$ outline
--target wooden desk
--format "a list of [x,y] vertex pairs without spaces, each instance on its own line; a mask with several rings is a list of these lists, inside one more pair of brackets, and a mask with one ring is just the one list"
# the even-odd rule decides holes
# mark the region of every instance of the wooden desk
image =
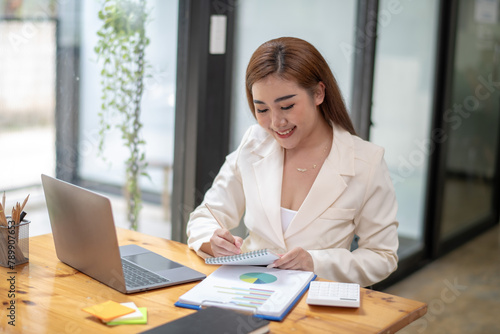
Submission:
[[[2,303],[0,314],[0,332],[39,333],[137,333],[189,314],[196,311],[174,306],[174,301],[198,283],[191,283],[129,295],[122,294],[64,264],[57,259],[51,234],[30,238],[29,263],[17,267],[12,275],[9,268],[0,267],[0,299]],[[392,333],[404,327],[426,313],[427,304],[370,290],[362,289],[361,307],[357,309],[337,308],[306,305],[304,296],[282,323],[271,321],[270,328],[273,333]],[[197,270],[208,275],[215,270],[218,266],[209,266],[184,244],[118,228],[118,236],[120,245],[135,243]],[[108,300],[119,302],[135,302],[138,307],[148,307],[148,325],[125,325],[109,327],[80,309]],[[15,300],[15,327],[8,325],[9,305],[11,300]],[[15,278],[15,298],[9,298],[10,276]]]

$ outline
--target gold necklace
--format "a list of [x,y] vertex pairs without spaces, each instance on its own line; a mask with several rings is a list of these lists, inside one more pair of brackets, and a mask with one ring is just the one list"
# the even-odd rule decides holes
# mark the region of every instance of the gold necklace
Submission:
[[[317,166],[317,164],[313,164],[312,168],[298,168],[297,166],[296,170],[299,172],[303,173],[311,169],[315,169]],[[327,150],[329,146],[330,145],[326,145],[324,149],[323,148],[323,152],[324,154]],[[325,158],[326,160],[326,157]]]
[[[297,171],[301,172],[305,172],[309,169],[305,168],[297,168],[296,167]],[[313,169],[315,169],[317,166],[315,163],[312,168]]]

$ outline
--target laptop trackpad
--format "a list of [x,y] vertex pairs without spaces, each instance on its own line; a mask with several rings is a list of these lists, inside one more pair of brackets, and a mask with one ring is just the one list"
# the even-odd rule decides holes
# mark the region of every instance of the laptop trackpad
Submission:
[[181,264],[177,263],[166,258],[158,254],[150,252],[146,252],[148,253],[144,253],[126,256],[122,257],[138,265],[154,272],[159,273],[168,270],[183,266]]

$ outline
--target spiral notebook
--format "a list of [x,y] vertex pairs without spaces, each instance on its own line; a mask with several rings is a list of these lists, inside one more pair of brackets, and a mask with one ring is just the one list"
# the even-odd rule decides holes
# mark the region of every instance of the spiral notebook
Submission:
[[224,265],[268,265],[272,263],[281,257],[278,254],[268,249],[263,249],[236,255],[219,257],[214,257],[205,259],[205,264]]

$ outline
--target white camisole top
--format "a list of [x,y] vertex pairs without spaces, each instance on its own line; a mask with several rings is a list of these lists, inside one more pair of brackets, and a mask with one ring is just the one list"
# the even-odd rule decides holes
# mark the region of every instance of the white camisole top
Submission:
[[281,218],[282,228],[283,232],[285,232],[293,218],[294,218],[297,212],[292,210],[281,207]]

